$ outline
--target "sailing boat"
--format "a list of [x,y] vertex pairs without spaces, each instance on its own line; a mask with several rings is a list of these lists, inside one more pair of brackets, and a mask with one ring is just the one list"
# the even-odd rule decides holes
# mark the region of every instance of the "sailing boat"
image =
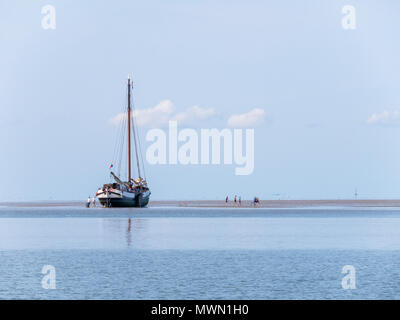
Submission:
[[[131,100],[131,92],[133,88],[133,84],[128,76],[127,90],[128,88],[128,96],[127,109],[124,114],[122,131],[124,131],[125,121],[127,125],[127,132],[128,174],[127,181],[123,181],[118,175],[111,171],[110,173],[114,181],[113,183],[105,184],[96,192],[96,196],[100,203],[105,207],[144,207],[148,204],[151,193],[146,181],[141,175],[138,147],[139,136],[135,127],[134,117],[132,117]],[[131,144],[131,136],[133,136],[135,156],[136,156],[136,167],[138,172],[138,176],[135,180],[132,177],[131,155],[132,151]],[[124,136],[121,142],[121,157],[122,159]],[[139,143],[139,150],[140,148],[140,141]],[[113,165],[109,168],[113,168]]]

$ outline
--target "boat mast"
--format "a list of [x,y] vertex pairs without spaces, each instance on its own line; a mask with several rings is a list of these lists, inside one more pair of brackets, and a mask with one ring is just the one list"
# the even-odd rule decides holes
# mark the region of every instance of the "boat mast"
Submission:
[[[137,132],[134,120],[132,117],[133,135],[134,144],[136,160],[138,173],[138,178],[141,178],[140,165],[138,153],[138,148],[137,139],[138,141],[139,137],[137,137]],[[132,102],[132,110],[134,110],[134,105]],[[133,83],[132,81],[131,87],[133,90]]]
[[127,120],[128,126],[128,182],[130,185],[131,179],[131,108],[130,104],[131,100],[130,96],[131,88],[130,78],[128,75],[128,109],[127,113],[128,121]]

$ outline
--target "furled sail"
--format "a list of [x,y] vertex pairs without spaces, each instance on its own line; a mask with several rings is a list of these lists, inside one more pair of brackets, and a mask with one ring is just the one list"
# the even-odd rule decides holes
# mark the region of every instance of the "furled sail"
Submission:
[[130,188],[129,183],[121,181],[118,176],[117,176],[112,172],[110,172],[116,182],[122,185],[125,185],[128,189]]

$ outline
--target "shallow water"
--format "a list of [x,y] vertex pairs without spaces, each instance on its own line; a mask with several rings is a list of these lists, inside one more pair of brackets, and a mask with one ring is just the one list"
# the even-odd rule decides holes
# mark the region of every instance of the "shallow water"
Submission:
[[[0,298],[89,299],[338,299],[397,299],[400,283],[400,210],[393,208],[315,208],[289,209],[203,209],[181,208],[115,209],[70,208],[0,208]],[[56,290],[46,290],[41,287],[43,265],[53,265],[56,270]],[[344,265],[353,265],[356,270],[356,290],[343,290],[341,283],[344,276],[341,272]]]

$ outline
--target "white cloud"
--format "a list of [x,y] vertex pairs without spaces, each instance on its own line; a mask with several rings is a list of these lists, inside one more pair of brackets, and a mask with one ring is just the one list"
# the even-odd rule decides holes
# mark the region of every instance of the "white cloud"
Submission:
[[[179,125],[191,123],[195,123],[196,121],[205,120],[216,114],[213,108],[202,108],[198,106],[193,106],[182,112],[175,113],[175,108],[173,104],[170,100],[163,100],[154,107],[145,109],[138,109],[133,112],[133,116],[135,117],[137,125],[141,126],[154,128],[167,126],[170,120],[177,120]],[[112,125],[119,125],[125,114],[121,113],[109,120]]]
[[[163,100],[158,104],[154,107],[146,109],[138,109],[133,111],[132,115],[135,119],[137,125],[142,126],[155,127],[159,127],[165,125],[168,121],[170,117],[174,110],[173,103],[169,100]],[[110,118],[110,123],[114,125],[120,124],[122,120],[126,115],[125,113],[121,113],[111,119]]]
[[231,127],[245,128],[248,127],[254,127],[261,124],[264,120],[265,116],[265,112],[264,110],[259,108],[256,108],[246,113],[233,115],[229,117],[228,121],[228,125]]
[[367,124],[371,124],[387,126],[399,126],[400,124],[400,111],[388,111],[386,110],[381,113],[376,113],[371,115],[367,120]]
[[183,124],[193,123],[199,120],[204,120],[208,119],[212,116],[216,114],[213,108],[202,108],[196,105],[189,108],[183,112],[181,112],[175,115],[172,119],[178,121],[178,123],[185,123]]

